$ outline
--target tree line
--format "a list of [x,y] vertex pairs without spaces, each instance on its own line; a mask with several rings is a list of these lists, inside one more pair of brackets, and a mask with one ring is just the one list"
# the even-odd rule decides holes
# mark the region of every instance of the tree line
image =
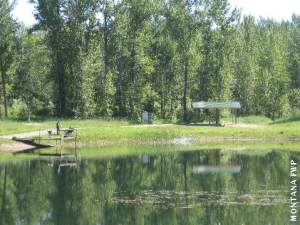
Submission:
[[37,23],[29,28],[15,21],[11,14],[13,7],[8,0],[3,0],[0,9],[0,65],[1,81],[0,108],[1,118],[21,114],[43,116],[55,116],[81,118],[90,118],[102,116],[138,119],[143,111],[149,111],[153,117],[169,120],[189,120],[192,114],[191,105],[192,101],[239,101],[242,106],[240,115],[264,115],[273,119],[296,113],[300,103],[300,16],[293,15],[291,21],[278,22],[274,20],[261,18],[257,20],[251,16],[241,17],[241,10],[231,7],[227,0],[39,0],[30,0],[35,6],[34,13]]

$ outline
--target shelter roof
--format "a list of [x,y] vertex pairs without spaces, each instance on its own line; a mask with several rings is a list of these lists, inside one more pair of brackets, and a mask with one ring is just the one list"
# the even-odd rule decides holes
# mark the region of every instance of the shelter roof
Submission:
[[194,109],[240,109],[241,107],[240,103],[238,102],[206,102],[200,101],[202,102],[193,102],[192,105]]

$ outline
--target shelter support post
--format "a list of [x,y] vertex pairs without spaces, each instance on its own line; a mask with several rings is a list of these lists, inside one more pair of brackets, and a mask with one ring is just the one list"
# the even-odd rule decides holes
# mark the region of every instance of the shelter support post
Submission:
[[220,123],[220,109],[216,109],[216,124],[219,125]]
[[237,124],[237,109],[233,110],[235,111],[235,124]]

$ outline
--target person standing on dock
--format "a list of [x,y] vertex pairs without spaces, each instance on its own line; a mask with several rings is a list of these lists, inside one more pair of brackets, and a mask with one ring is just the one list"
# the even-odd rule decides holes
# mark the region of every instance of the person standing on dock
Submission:
[[58,121],[56,125],[57,129],[57,135],[59,135],[60,127],[60,122]]

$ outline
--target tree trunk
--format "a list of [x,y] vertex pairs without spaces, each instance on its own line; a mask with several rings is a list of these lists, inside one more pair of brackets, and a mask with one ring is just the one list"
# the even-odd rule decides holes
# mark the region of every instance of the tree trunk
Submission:
[[188,64],[189,60],[188,56],[185,57],[185,61],[184,78],[184,92],[183,103],[184,117],[184,121],[188,120],[187,119],[187,94],[188,78]]
[[118,107],[118,116],[123,116],[125,115],[123,110],[122,99],[123,95],[122,94],[122,82],[121,84],[123,73],[123,66],[122,57],[120,57],[117,62],[117,73],[118,71],[117,82],[116,99],[116,103]]
[[2,118],[2,112],[1,103],[2,105],[1,98],[1,92],[0,94],[0,118]]
[[161,74],[164,74],[160,71],[159,71],[161,75],[160,84],[160,107],[161,115],[160,115],[163,120],[164,118],[164,108],[163,93],[163,75]]
[[32,121],[31,120],[31,112],[29,106],[28,108],[28,122]]
[[108,33],[107,14],[106,12],[103,13],[104,17],[104,67],[105,65],[104,72],[104,80],[105,80],[107,75],[109,71],[108,54]]
[[[63,57],[63,52],[61,44],[61,39],[60,41],[61,35],[60,36],[61,28],[61,24],[57,24],[56,33],[56,42],[57,42],[55,46],[56,54],[56,62],[58,65],[58,72],[57,70],[59,77],[58,76],[59,94],[59,98],[58,96],[59,102],[59,107],[60,115],[64,117],[66,117],[66,96],[65,77],[65,73]],[[57,16],[59,19],[60,15],[60,6],[58,3],[56,8],[57,12]]]
[[65,117],[66,115],[66,103],[65,86],[65,77],[64,66],[62,56],[62,54],[60,50],[58,50],[57,53],[57,60],[59,68],[58,67],[59,77],[58,82],[59,86],[59,90],[60,112],[61,116]]
[[[135,47],[136,41],[136,37],[135,33],[136,31],[134,29],[133,34],[133,39],[131,45],[131,52],[130,57],[131,61],[130,70],[130,74],[131,78],[132,86],[133,93],[135,93],[135,62],[136,52]],[[131,119],[134,113],[134,108],[135,102],[133,97],[131,93],[129,97],[129,98],[130,113]]]
[[3,98],[4,106],[5,114],[5,118],[8,118],[7,100],[6,85],[6,72],[4,71],[1,58],[0,59],[1,74],[2,82]]
[[134,85],[135,81],[135,63],[136,51],[135,46],[136,48],[136,27],[134,27],[133,30],[133,35],[131,45],[130,60],[131,60],[130,71],[131,80]]

